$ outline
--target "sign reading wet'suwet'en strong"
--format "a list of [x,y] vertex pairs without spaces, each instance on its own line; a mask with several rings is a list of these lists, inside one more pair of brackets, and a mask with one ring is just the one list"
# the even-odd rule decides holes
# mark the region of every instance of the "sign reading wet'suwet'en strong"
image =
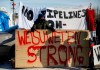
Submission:
[[88,64],[89,59],[88,54],[89,46],[88,31],[83,31],[67,30],[56,30],[55,32],[51,32],[47,30],[37,30],[33,32],[31,32],[27,34],[27,30],[17,30],[16,33],[16,41],[15,58],[15,67],[18,68],[35,67],[56,67],[60,66],[58,67],[69,66],[67,67],[74,66],[87,66]]

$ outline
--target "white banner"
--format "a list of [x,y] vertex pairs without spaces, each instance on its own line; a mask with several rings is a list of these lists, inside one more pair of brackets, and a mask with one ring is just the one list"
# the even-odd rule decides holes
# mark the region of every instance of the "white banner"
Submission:
[[86,30],[87,29],[87,25],[85,17],[86,13],[85,15],[86,11],[86,8],[88,7],[85,7],[81,8],[74,8],[76,9],[72,8],[68,9],[54,8],[47,8],[46,13],[46,20],[50,21],[48,22],[51,23],[52,26],[57,29],[64,29],[79,30]]
[[36,20],[38,16],[38,15],[42,9],[43,8],[30,8],[24,5],[20,2],[19,16],[19,20],[18,24],[19,28],[21,28],[30,29],[34,23],[34,20]]
[[93,51],[94,61],[94,65],[100,65],[100,45],[96,45],[94,46],[93,47]]
[[78,8],[74,8],[76,9],[72,8],[68,9],[64,8],[65,9],[59,8],[30,8],[24,5],[20,2],[19,16],[19,20],[18,24],[19,28],[21,28],[30,29],[34,23],[34,22],[37,18],[40,13],[42,13],[41,11],[44,9],[46,11],[45,18],[49,23],[50,24],[56,29],[62,29],[77,30],[85,30],[87,29],[87,25],[85,17],[86,13],[85,15],[86,11],[86,8],[88,7]]

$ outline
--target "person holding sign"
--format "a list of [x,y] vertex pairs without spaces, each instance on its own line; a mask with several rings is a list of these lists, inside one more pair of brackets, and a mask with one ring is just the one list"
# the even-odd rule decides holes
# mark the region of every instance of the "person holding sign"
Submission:
[[45,19],[43,14],[39,14],[38,17],[34,23],[34,24],[31,29],[32,32],[34,32],[34,30],[39,29],[48,29],[52,31],[53,32],[56,30],[52,27],[53,26],[49,24]]

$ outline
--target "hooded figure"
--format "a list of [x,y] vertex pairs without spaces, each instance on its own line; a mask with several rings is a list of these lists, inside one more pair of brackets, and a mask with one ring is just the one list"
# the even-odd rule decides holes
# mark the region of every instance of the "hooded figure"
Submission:
[[51,27],[45,19],[43,14],[39,14],[38,17],[34,23],[34,24],[31,29],[31,30],[33,33],[35,29],[48,29],[52,31],[53,33],[55,30],[52,26]]

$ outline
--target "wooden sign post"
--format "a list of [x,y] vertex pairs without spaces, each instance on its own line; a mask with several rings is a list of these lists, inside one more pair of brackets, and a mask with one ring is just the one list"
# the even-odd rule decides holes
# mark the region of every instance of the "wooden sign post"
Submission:
[[15,57],[15,67],[18,68],[36,67],[59,67],[57,66],[61,67],[68,66],[66,67],[79,66],[87,66],[89,62],[87,61],[89,61],[88,52],[89,48],[89,44],[88,31],[82,31],[66,30],[56,30],[56,32],[51,32],[47,30],[37,30],[33,32],[31,32],[27,34],[27,30],[17,30],[16,33],[16,40]]

